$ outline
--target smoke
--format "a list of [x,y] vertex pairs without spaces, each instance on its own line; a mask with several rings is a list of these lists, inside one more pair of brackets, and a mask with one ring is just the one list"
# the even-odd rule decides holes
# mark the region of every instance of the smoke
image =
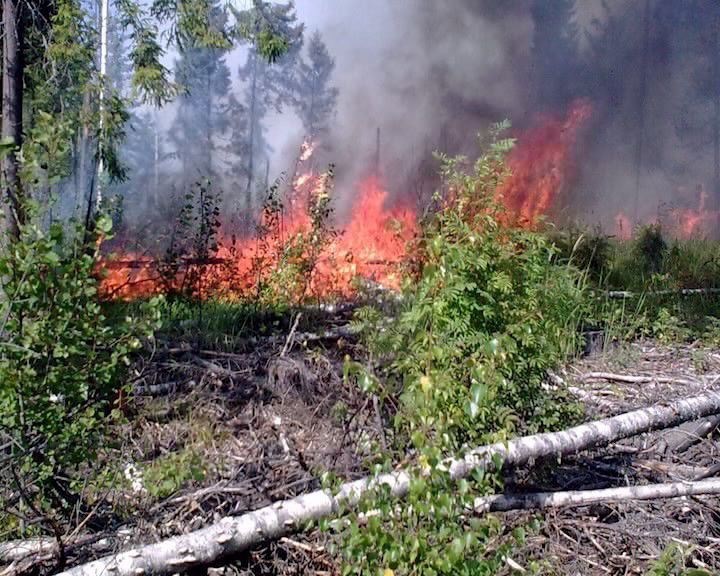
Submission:
[[330,137],[328,159],[338,165],[338,190],[347,198],[360,174],[372,167],[377,150],[377,129],[380,129],[380,167],[387,184],[394,193],[401,195],[413,173],[420,169],[434,150],[472,153],[477,133],[490,123],[508,117],[522,117],[526,108],[529,59],[532,25],[526,1],[489,2],[455,1],[451,4],[421,0],[400,1],[370,0],[360,3],[350,0],[298,0],[298,15],[312,29],[319,28],[336,62],[336,84],[340,90],[339,107],[335,127]]
[[[469,154],[476,153],[475,136],[490,124],[508,117],[518,129],[532,123],[539,113],[564,114],[569,97],[588,97],[596,110],[578,150],[579,176],[565,196],[562,214],[612,229],[614,216],[621,211],[642,221],[653,221],[665,205],[694,205],[697,185],[713,186],[712,144],[700,125],[712,120],[712,97],[718,86],[699,87],[697,75],[711,69],[703,37],[716,17],[713,0],[651,0],[646,37],[644,3],[630,0],[577,0],[574,6],[577,52],[572,58],[556,42],[553,30],[546,31],[551,46],[541,53],[532,0],[456,0],[452,2],[365,0],[297,0],[298,13],[311,29],[319,28],[337,62],[336,83],[340,90],[339,110],[327,157],[338,165],[340,194],[349,199],[358,175],[372,166],[376,151],[376,129],[381,128],[381,170],[393,194],[412,194],[413,175],[426,171],[430,150]],[[551,11],[565,2],[535,3],[539,10]],[[688,114],[698,126],[685,126]]]
[[[296,0],[298,19],[306,25],[306,37],[318,29],[336,62],[334,82],[339,91],[337,116],[323,146],[319,163],[335,163],[340,213],[352,205],[359,180],[374,169],[377,156],[383,181],[394,198],[425,199],[436,184],[433,151],[474,156],[477,152],[476,137],[492,123],[509,118],[519,134],[544,114],[563,116],[574,98],[590,99],[594,113],[576,148],[577,176],[566,188],[556,215],[601,225],[610,232],[617,212],[649,222],[668,206],[695,207],[698,185],[713,191],[716,207],[720,202],[720,159],[715,163],[714,144],[720,149],[720,132],[713,134],[713,125],[720,125],[720,43],[720,4],[713,0],[575,0]],[[291,169],[304,135],[291,109],[285,108],[282,113],[270,115],[267,138],[272,148],[271,177]],[[248,52],[242,48],[226,56],[236,97],[244,98],[236,73]],[[176,111],[171,107],[161,114],[161,123],[167,127]]]

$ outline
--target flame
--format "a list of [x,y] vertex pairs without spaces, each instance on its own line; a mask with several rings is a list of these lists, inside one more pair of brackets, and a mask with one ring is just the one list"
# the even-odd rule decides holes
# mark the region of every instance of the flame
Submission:
[[[319,200],[328,190],[327,175],[304,174],[299,180],[303,185],[295,189],[275,235],[237,239],[222,233],[217,252],[209,263],[187,261],[170,275],[160,273],[160,265],[149,258],[132,253],[125,254],[121,260],[105,260],[98,265],[104,269],[100,292],[106,297],[133,299],[180,288],[191,274],[204,273],[200,297],[211,293],[230,298],[238,298],[251,293],[258,280],[266,280],[273,272],[275,256],[281,253],[285,244],[304,235],[306,241],[311,233],[311,217],[307,209],[307,199]],[[319,254],[314,255],[314,267],[305,287],[295,288],[301,292],[288,295],[297,299],[311,295],[322,297],[351,295],[353,280],[359,276],[372,280],[387,288],[399,288],[400,279],[399,266],[405,254],[405,245],[417,232],[415,212],[408,208],[386,208],[388,195],[377,176],[371,176],[358,183],[358,201],[353,209],[351,219],[344,228],[330,238]]]
[[[704,237],[716,235],[720,224],[720,211],[712,210],[707,207],[708,194],[703,185],[697,185],[697,202],[696,207],[676,207],[664,212],[664,216],[658,215],[657,219],[644,219],[643,222],[647,224],[659,221],[672,237],[687,239],[695,237]],[[626,240],[632,237],[631,220],[620,211],[615,217],[615,226],[616,236]],[[676,195],[686,196],[685,188],[676,189]],[[666,218],[669,213],[670,218]]]
[[565,118],[544,116],[531,128],[519,135],[517,145],[509,152],[508,163],[511,174],[498,188],[498,196],[507,208],[516,215],[519,225],[533,226],[540,216],[545,215],[575,172],[573,153],[579,130],[592,115],[592,104],[587,100],[581,99],[573,102]]
[[[312,204],[326,200],[329,188],[328,175],[315,173],[310,164],[317,145],[309,138],[303,142],[281,216],[265,214],[261,225],[273,233],[238,239],[228,232],[221,233],[218,250],[213,256],[212,263],[185,261],[181,267],[165,267],[149,258],[131,253],[123,255],[121,260],[106,259],[97,266],[105,269],[100,291],[104,296],[130,299],[181,288],[192,278],[201,280],[195,294],[202,297],[212,294],[235,298],[251,295],[260,283],[271,281],[279,260],[298,256],[287,253],[287,246],[296,246],[304,238],[303,256],[313,262],[312,268],[301,286],[284,286],[282,279],[277,281],[280,289],[286,289],[294,300],[299,300],[312,295],[322,298],[352,295],[353,280],[358,277],[370,279],[388,288],[399,288],[400,266],[405,260],[407,243],[417,234],[417,215],[408,207],[388,207],[388,195],[378,175],[369,176],[358,183],[355,203],[349,221],[338,234],[329,236],[318,254],[312,253]],[[518,145],[507,156],[511,174],[498,186],[497,197],[506,205],[518,225],[532,226],[548,211],[574,172],[573,151],[578,131],[591,114],[591,104],[584,99],[573,104],[565,118],[544,117],[533,127],[518,136]]]
[[684,238],[708,234],[716,230],[720,219],[720,212],[707,209],[706,204],[708,195],[703,185],[697,186],[698,200],[697,208],[676,208],[671,211],[671,214],[675,220],[674,222],[676,234]]

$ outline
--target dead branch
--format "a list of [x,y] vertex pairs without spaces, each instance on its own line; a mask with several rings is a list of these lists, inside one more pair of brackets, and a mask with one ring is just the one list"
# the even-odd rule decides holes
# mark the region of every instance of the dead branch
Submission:
[[720,415],[716,415],[694,422],[687,422],[678,427],[663,434],[656,447],[656,450],[661,453],[668,452],[678,453],[683,452],[706,437],[720,425]]
[[494,495],[478,498],[474,501],[474,511],[479,512],[495,512],[517,510],[542,509],[553,507],[582,506],[603,502],[615,502],[631,500],[649,500],[666,499],[687,496],[709,495],[720,494],[720,479],[713,479],[694,482],[680,482],[591,490],[536,493],[516,495]]
[[[124,576],[163,575],[187,571],[193,568],[217,563],[269,540],[274,540],[292,532],[301,530],[307,524],[357,506],[361,498],[378,485],[387,485],[394,497],[399,498],[407,494],[412,473],[404,468],[394,472],[343,484],[337,492],[320,490],[276,503],[238,517],[227,517],[215,524],[196,531],[99,559],[63,572],[63,576]],[[567,455],[649,431],[665,428],[720,412],[720,392],[711,392],[704,395],[652,407],[585,424],[560,432],[539,434],[474,449],[462,458],[447,460],[447,466],[452,479],[464,478],[476,468],[492,468],[494,458],[509,466],[520,466],[540,458]]]
[[633,384],[654,383],[679,384],[683,385],[698,386],[699,381],[672,377],[637,375],[627,375],[605,372],[591,372],[581,375],[580,380],[603,380]]

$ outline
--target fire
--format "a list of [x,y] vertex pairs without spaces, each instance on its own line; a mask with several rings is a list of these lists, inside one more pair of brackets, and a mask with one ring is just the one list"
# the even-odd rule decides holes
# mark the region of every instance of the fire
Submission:
[[592,115],[592,107],[590,101],[582,99],[574,102],[564,118],[544,117],[533,127],[522,133],[518,138],[518,143],[510,152],[508,162],[511,174],[499,187],[498,194],[505,206],[513,212],[521,225],[532,225],[550,209],[568,181],[575,173],[573,153],[579,130]]
[[[644,223],[660,223],[673,237],[686,239],[694,237],[703,237],[715,235],[720,224],[720,211],[712,210],[707,207],[708,194],[703,185],[698,185],[696,189],[697,195],[697,202],[696,207],[675,207],[658,215],[657,219],[644,220]],[[630,219],[620,211],[615,217],[615,224],[616,236],[626,240],[632,238],[632,227]],[[682,187],[675,192],[681,196],[687,196]]]
[[700,185],[697,187],[698,199],[698,203],[697,208],[693,209],[687,208],[675,208],[670,212],[675,221],[673,223],[679,236],[685,238],[705,234],[715,231],[720,220],[720,214],[716,211],[707,209],[706,204],[708,196],[704,186]]
[[[297,178],[286,207],[271,234],[234,240],[229,234],[222,234],[217,252],[209,263],[187,260],[170,274],[161,274],[161,266],[152,260],[132,253],[125,254],[121,261],[113,260],[100,263],[105,270],[101,288],[104,296],[129,299],[146,296],[181,287],[192,274],[203,274],[200,297],[209,292],[231,298],[250,294],[259,279],[268,280],[277,269],[277,259],[287,260],[287,246],[293,246],[303,237],[307,245],[312,246],[312,218],[308,210],[309,202],[322,200],[329,188],[328,175],[306,173]],[[352,218],[343,229],[330,235],[318,254],[303,253],[304,258],[313,260],[313,267],[305,286],[287,288],[297,293],[286,295],[298,299],[312,295],[323,297],[335,295],[348,296],[352,291],[352,280],[361,276],[389,288],[399,288],[399,266],[405,253],[405,245],[417,233],[415,212],[408,208],[387,208],[388,195],[377,176],[371,176],[358,183],[358,201],[352,212]],[[273,225],[266,220],[263,225]]]
[[[160,263],[136,254],[125,254],[122,260],[100,262],[98,266],[106,269],[101,288],[106,297],[133,298],[194,285],[196,295],[202,297],[212,294],[228,297],[242,297],[270,282],[296,300],[312,297],[350,296],[353,278],[364,277],[390,288],[398,288],[400,265],[404,260],[407,244],[417,233],[417,217],[414,210],[406,207],[388,207],[388,194],[377,174],[359,181],[350,220],[337,234],[313,228],[313,223],[329,201],[329,174],[316,174],[312,166],[312,157],[318,145],[307,139],[301,147],[294,174],[280,212],[265,212],[262,223],[263,234],[238,239],[227,231],[221,234],[218,248],[210,262],[181,261],[178,265]],[[548,211],[574,172],[573,151],[579,129],[590,116],[592,108],[587,100],[574,102],[565,118],[545,117],[533,127],[518,136],[519,143],[509,154],[508,161],[511,173],[499,186],[497,196],[503,201],[517,224],[531,226]],[[294,284],[281,276],[281,267],[303,260],[303,281]]]

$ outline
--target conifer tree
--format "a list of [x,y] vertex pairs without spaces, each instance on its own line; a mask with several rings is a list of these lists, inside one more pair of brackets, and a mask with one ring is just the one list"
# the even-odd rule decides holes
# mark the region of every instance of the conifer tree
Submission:
[[[229,129],[229,123],[226,104],[231,83],[229,70],[224,59],[227,50],[223,48],[201,46],[194,42],[186,42],[180,52],[175,64],[175,78],[182,91],[177,103],[177,114],[169,133],[170,140],[175,146],[176,154],[182,165],[181,177],[183,186],[202,178],[213,178],[217,176],[215,154],[218,144],[218,136]],[[226,14],[217,1],[207,0],[207,8],[209,12],[211,25],[215,31],[223,31],[226,20]]]
[[272,3],[265,0],[253,0],[253,6],[247,10],[235,11],[238,29],[243,36],[258,37],[269,32],[286,39],[286,53],[272,66],[255,46],[249,46],[246,62],[239,68],[239,77],[245,88],[245,106],[247,110],[247,122],[233,127],[236,132],[234,138],[244,152],[238,172],[245,176],[245,210],[248,218],[255,206],[254,190],[257,183],[257,168],[267,157],[269,150],[265,137],[264,119],[271,108],[279,112],[286,104],[292,104],[294,67],[303,42],[304,24],[298,23],[293,2],[281,3]]
[[337,106],[338,90],[331,85],[335,64],[319,32],[315,32],[308,43],[306,59],[302,58],[298,63],[296,79],[295,109],[303,125],[306,135],[314,137],[327,131]]

